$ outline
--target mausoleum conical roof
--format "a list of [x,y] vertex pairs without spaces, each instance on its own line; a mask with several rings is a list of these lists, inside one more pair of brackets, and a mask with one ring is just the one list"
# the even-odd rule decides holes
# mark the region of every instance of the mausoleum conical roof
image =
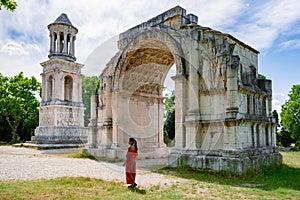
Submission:
[[63,13],[53,22],[56,23],[61,23],[69,25],[73,25],[72,24],[68,17],[65,13]]
[[72,25],[72,24],[68,17],[65,13],[62,13],[54,22],[48,25],[48,28],[50,32],[49,37],[50,35],[50,53],[48,56],[50,59],[57,58],[73,62],[76,60],[75,55],[75,46],[76,34],[78,33],[78,29]]

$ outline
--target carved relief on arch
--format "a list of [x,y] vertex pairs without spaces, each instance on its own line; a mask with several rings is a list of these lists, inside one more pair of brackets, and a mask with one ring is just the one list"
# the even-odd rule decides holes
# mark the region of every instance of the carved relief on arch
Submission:
[[[121,49],[121,53],[115,66],[114,77],[115,77],[113,85],[114,88],[120,88],[119,80],[122,78],[122,72],[126,71],[126,68],[123,67],[127,67],[127,70],[132,68],[137,65],[151,63],[153,62],[157,64],[166,65],[170,67],[174,62],[176,65],[176,74],[185,74],[185,71],[183,61],[183,53],[182,49],[179,44],[174,38],[171,34],[164,31],[155,29],[150,30],[144,30],[140,33],[136,34],[129,39],[128,38],[125,40],[130,40],[125,48]],[[148,55],[148,61],[143,60],[145,55]],[[162,56],[158,58],[158,55],[164,55]],[[134,57],[137,59],[132,59]]]

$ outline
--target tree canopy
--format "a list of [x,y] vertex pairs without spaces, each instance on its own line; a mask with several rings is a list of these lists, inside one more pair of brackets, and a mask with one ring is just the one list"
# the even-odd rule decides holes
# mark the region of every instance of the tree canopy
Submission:
[[84,125],[87,126],[89,122],[90,116],[91,97],[92,95],[96,95],[98,91],[100,82],[99,78],[97,76],[93,76],[89,77],[87,76],[83,78],[82,83],[82,89],[83,103],[86,109],[85,110],[84,121]]
[[[174,139],[175,135],[175,92],[174,89],[171,93],[167,93],[163,96],[165,96],[164,103],[165,114],[164,129],[164,142],[169,145],[170,145],[170,142]],[[165,87],[164,89],[166,89]]]
[[[6,77],[0,74],[0,114],[2,118],[0,126],[3,128],[0,129],[8,131],[8,129],[2,126],[9,126],[11,136],[9,137],[6,134],[6,138],[10,138],[11,138],[11,143],[15,143],[17,140],[17,136],[22,136],[22,133],[27,132],[31,132],[30,134],[32,135],[35,128],[38,124],[38,110],[39,102],[36,96],[40,94],[41,86],[37,79],[33,77],[30,78],[24,77],[22,72],[17,75],[13,77]],[[23,134],[23,139],[25,137]],[[20,133],[17,132],[20,131]]]
[[11,0],[0,0],[0,9],[1,11],[3,7],[4,8],[8,10],[13,12],[16,8],[17,7],[17,3],[15,1]]
[[291,137],[297,141],[300,141],[300,85],[294,85],[291,90],[289,94],[289,100],[285,102],[282,106],[282,111],[280,115],[281,117],[281,123],[285,130],[291,133]]

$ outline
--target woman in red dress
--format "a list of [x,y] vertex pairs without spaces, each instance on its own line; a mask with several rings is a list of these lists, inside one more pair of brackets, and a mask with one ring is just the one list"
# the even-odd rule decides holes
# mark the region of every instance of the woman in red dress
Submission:
[[129,187],[130,188],[134,188],[138,185],[135,183],[136,171],[136,157],[138,156],[138,152],[137,141],[133,138],[129,138],[128,144],[130,145],[128,148],[128,150],[126,156],[126,160],[123,165],[124,167],[125,165],[126,175],[126,183],[131,185]]

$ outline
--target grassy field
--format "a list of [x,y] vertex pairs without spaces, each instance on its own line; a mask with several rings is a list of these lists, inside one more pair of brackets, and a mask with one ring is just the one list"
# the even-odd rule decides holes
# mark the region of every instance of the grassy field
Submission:
[[72,178],[68,177],[45,180],[0,182],[0,199],[44,199],[119,199],[178,199],[271,199],[300,199],[300,152],[282,152],[284,163],[282,167],[278,169],[265,169],[258,173],[249,173],[245,175],[235,175],[223,173],[216,173],[206,170],[197,172],[186,169],[176,169],[160,168],[154,171],[175,179],[182,178],[188,181],[181,181],[169,187],[154,186],[149,188],[127,189],[124,185],[124,183],[108,182],[97,179],[87,178],[82,177],[78,178]]

